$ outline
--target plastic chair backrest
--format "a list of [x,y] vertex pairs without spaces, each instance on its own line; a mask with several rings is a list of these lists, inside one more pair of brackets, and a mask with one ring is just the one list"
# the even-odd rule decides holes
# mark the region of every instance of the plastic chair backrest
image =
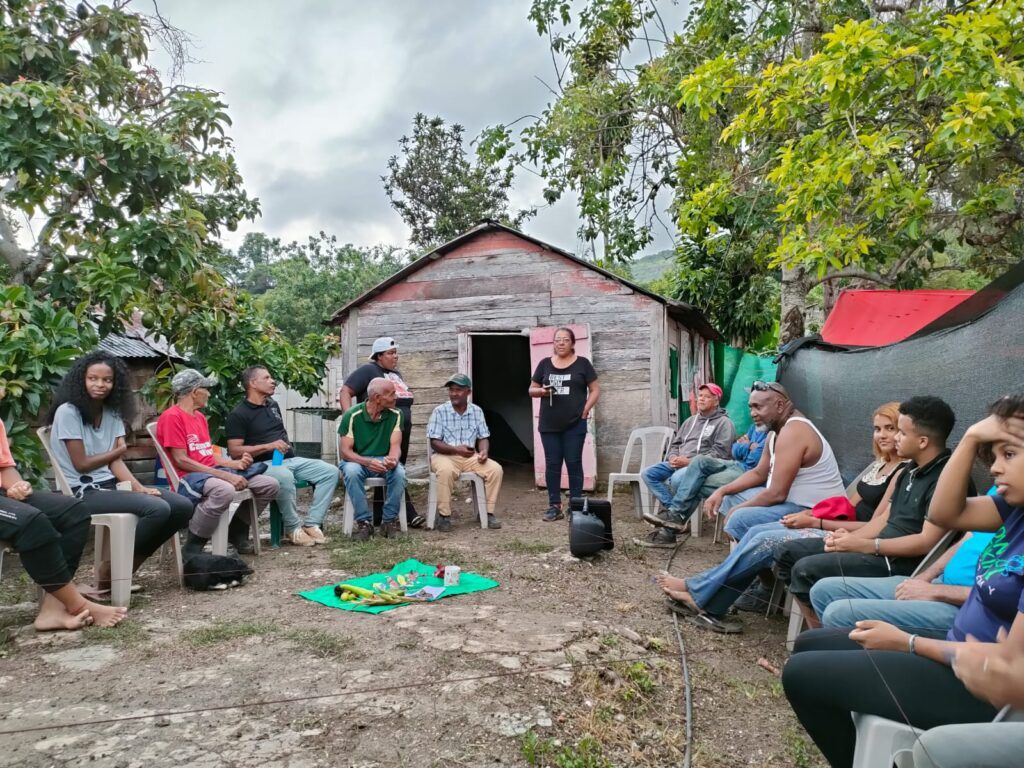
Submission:
[[937,561],[956,540],[961,535],[962,531],[950,530],[945,532],[940,539],[920,562],[913,572],[911,577],[918,575]]
[[48,425],[37,429],[37,435],[47,455],[53,471],[56,484],[58,488],[63,495],[70,496],[74,495],[70,485],[66,477],[61,470],[54,454],[50,442],[50,435],[51,429]]
[[167,451],[161,446],[157,440],[156,434],[157,422],[151,422],[145,426],[152,440],[165,472],[170,490],[176,490],[180,481],[179,477]]
[[663,460],[675,430],[669,427],[656,426],[635,429],[631,431],[626,451],[624,455],[620,473],[624,474],[629,473],[629,468],[632,462],[634,447],[640,444],[640,470]]

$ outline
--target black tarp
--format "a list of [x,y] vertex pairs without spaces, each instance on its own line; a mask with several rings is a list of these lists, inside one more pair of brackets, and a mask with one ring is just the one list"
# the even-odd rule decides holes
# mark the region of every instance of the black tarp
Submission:
[[907,340],[883,347],[845,349],[807,339],[792,343],[780,356],[778,380],[785,385],[797,406],[821,429],[835,451],[844,479],[850,480],[871,460],[871,414],[879,404],[925,394],[941,397],[951,405],[958,418],[950,445],[961,437],[965,429],[984,415],[989,404],[1006,393],[1024,391],[1024,262]]

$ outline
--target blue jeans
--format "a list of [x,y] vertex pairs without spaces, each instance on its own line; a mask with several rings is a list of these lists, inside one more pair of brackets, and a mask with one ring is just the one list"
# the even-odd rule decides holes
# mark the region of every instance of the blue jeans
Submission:
[[745,507],[731,513],[732,508],[752,498],[766,488],[757,486],[726,497],[719,511],[719,515],[728,515],[724,528],[725,532],[735,541],[740,541],[749,529],[762,524],[779,521],[784,515],[804,510],[808,508],[788,502],[770,506],[758,507]]
[[701,500],[708,497],[713,491],[739,477],[744,471],[740,462],[720,459],[704,455],[697,455],[692,458],[688,466],[677,469],[672,468],[669,462],[661,462],[645,469],[640,473],[644,483],[667,510],[684,520],[689,518]]
[[284,459],[280,465],[269,465],[265,474],[278,480],[280,488],[275,499],[282,517],[285,532],[294,531],[301,523],[297,513],[296,502],[296,481],[304,481],[314,486],[313,500],[306,515],[306,525],[322,527],[325,518],[339,480],[338,468],[326,462],[315,459],[294,457]]
[[824,627],[853,628],[857,621],[871,619],[888,622],[908,632],[944,640],[960,607],[943,602],[919,600],[896,600],[895,588],[909,577],[903,576],[886,577],[829,577],[819,580],[812,586],[810,594],[811,602]]
[[583,462],[583,448],[587,433],[587,420],[582,419],[562,432],[541,432],[540,436],[545,457],[545,476],[549,505],[558,507],[561,503],[560,489],[563,461],[567,472],[570,499],[582,497],[584,477]]
[[[400,463],[384,474],[372,472],[366,467],[355,462],[344,462],[340,465],[347,494],[352,503],[355,522],[371,521],[371,514],[367,500],[364,482],[369,477],[383,477],[386,482],[385,500],[382,519],[384,523],[397,520],[406,483],[405,467]],[[386,457],[364,457],[382,460]]]
[[697,604],[708,613],[719,616],[725,614],[728,609],[757,576],[760,571],[772,567],[776,546],[785,541],[798,538],[821,537],[825,533],[817,529],[789,529],[776,521],[750,527],[736,546],[722,563],[695,576],[686,578],[687,589]]

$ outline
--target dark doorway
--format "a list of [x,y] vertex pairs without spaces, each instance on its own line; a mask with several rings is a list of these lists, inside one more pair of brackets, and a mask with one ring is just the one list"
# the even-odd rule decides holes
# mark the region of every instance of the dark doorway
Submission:
[[493,458],[503,463],[532,465],[533,443],[532,402],[527,392],[531,375],[529,339],[519,334],[481,335],[470,335],[474,403],[483,409],[491,433],[490,453]]

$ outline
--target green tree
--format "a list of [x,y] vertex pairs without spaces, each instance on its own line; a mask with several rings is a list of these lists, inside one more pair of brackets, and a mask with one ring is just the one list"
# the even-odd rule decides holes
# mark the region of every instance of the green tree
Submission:
[[[182,86],[166,87],[146,60],[151,35],[174,35],[176,31],[131,11],[126,4],[74,7],[58,0],[0,3],[0,259],[8,280],[23,291],[5,294],[13,314],[2,322],[41,326],[45,342],[23,325],[17,334],[5,335],[5,356],[43,356],[38,365],[0,370],[1,417],[28,419],[39,409],[39,395],[62,374],[69,359],[92,345],[91,322],[103,333],[119,329],[137,308],[143,310],[143,322],[220,375],[234,377],[239,361],[273,357],[282,363],[276,373],[291,386],[309,394],[317,390],[332,343],[322,336],[293,347],[260,316],[250,299],[231,290],[214,266],[220,258],[219,235],[258,213],[258,204],[245,193],[226,131],[231,121],[216,93]],[[19,437],[12,445],[21,459],[32,461],[32,446]],[[64,325],[69,314],[79,332],[69,336]],[[18,230],[20,220],[33,222]],[[46,318],[47,307],[58,314]]]
[[[654,0],[534,0],[529,17],[550,41],[556,57],[556,98],[535,122],[520,133],[520,159],[537,165],[546,182],[549,202],[572,190],[579,197],[583,238],[603,242],[603,259],[629,259],[644,246],[667,206],[681,243],[675,293],[708,311],[714,323],[742,343],[757,335],[758,327],[737,327],[736,318],[745,316],[746,282],[756,276],[760,294],[769,299],[765,280],[778,281],[783,341],[803,332],[808,293],[821,283],[917,287],[947,270],[974,269],[984,277],[1019,257],[1021,125],[1020,1],[1006,0],[957,6],[954,14],[932,5],[908,4],[914,10],[853,0],[807,3],[794,0],[705,0],[695,3],[679,29],[665,23]],[[506,127],[492,129],[495,142],[513,140]]]
[[321,232],[316,236],[311,236],[305,244],[293,243],[279,248],[266,267],[269,287],[259,300],[269,320],[289,338],[298,340],[310,333],[322,333],[325,322],[334,311],[401,269],[406,263],[405,252],[390,246],[362,248],[347,244],[339,244],[336,237]]
[[514,179],[514,165],[510,162],[501,163],[502,148],[490,143],[482,147],[478,157],[472,162],[463,146],[464,128],[456,123],[448,127],[442,118],[417,114],[413,120],[413,134],[399,140],[400,153],[389,158],[386,175],[382,177],[385,191],[393,207],[411,230],[410,241],[416,247],[427,249],[451,239],[485,219],[498,220],[517,227],[531,215],[530,211],[510,212],[508,194]]

